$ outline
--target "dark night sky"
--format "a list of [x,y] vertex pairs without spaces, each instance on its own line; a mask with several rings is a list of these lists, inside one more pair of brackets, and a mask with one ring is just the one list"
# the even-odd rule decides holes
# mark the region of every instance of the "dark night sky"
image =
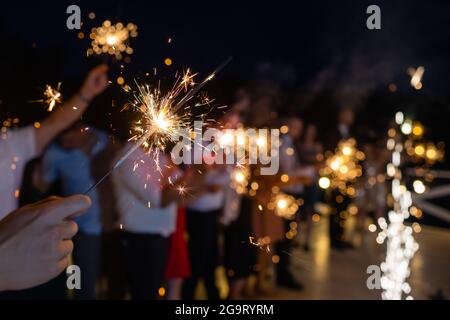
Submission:
[[[209,73],[228,56],[234,56],[233,61],[221,72],[212,89],[221,104],[231,104],[231,94],[220,81],[237,85],[264,76],[276,81],[291,92],[285,110],[315,109],[308,99],[299,101],[291,98],[297,92],[306,91],[313,99],[331,87],[338,105],[363,105],[366,111],[359,113],[367,123],[374,122],[385,125],[397,107],[409,108],[428,125],[433,124],[438,139],[444,139],[447,132],[447,120],[450,115],[449,101],[450,41],[450,1],[401,0],[389,1],[342,0],[338,1],[186,1],[180,4],[169,1],[136,1],[114,0],[74,1],[11,1],[1,4],[0,19],[0,37],[9,40],[2,43],[2,48],[9,48],[10,41],[14,42],[15,50],[0,50],[0,68],[4,76],[0,79],[0,113],[22,110],[30,110],[29,101],[41,93],[37,90],[47,83],[56,84],[61,79],[68,88],[68,78],[79,78],[86,72],[87,62],[85,52],[89,45],[89,39],[78,40],[76,31],[66,29],[66,7],[72,3],[81,6],[85,34],[105,20],[137,23],[139,35],[132,43],[135,53],[125,69],[126,80],[157,68],[161,78],[185,67],[191,67],[202,74]],[[366,27],[366,7],[371,4],[379,4],[382,14],[382,30],[369,31]],[[424,88],[418,92],[409,85],[408,66],[425,66]],[[393,100],[372,99],[370,104],[365,101],[375,92],[387,92],[389,83],[396,83],[398,90]],[[316,118],[325,112],[326,99],[316,110]],[[175,63],[169,69],[163,63],[165,57],[171,57]],[[119,64],[112,64],[112,76],[118,76]],[[380,112],[368,109],[379,108],[379,104],[384,106],[383,118]],[[96,13],[96,20],[90,20],[87,14],[92,11]],[[173,40],[171,44],[166,43],[170,36]],[[26,111],[30,119],[35,115]],[[32,43],[38,46],[32,50]]]
[[[136,53],[128,70],[143,70],[162,66],[163,57],[170,56],[174,61],[174,68],[188,66],[207,72],[230,54],[236,58],[224,73],[243,78],[251,77],[255,72],[255,66],[268,62],[283,71],[277,71],[274,76],[290,83],[316,86],[318,81],[334,81],[352,84],[355,72],[359,74],[358,85],[362,82],[372,82],[365,85],[383,85],[392,81],[406,82],[404,88],[408,89],[405,71],[408,66],[424,65],[427,70],[424,78],[428,91],[441,94],[447,91],[450,48],[450,1],[264,1],[210,1],[202,3],[195,1],[186,1],[178,5],[171,1],[98,1],[34,1],[28,4],[21,1],[10,1],[1,5],[0,21],[6,31],[29,43],[36,42],[39,47],[54,46],[65,49],[64,73],[76,73],[88,41],[76,40],[76,33],[65,28],[65,10],[68,4],[78,4],[82,10],[83,19],[89,27],[82,30],[88,31],[90,27],[106,19],[135,22],[139,28],[139,36],[133,45]],[[368,31],[365,26],[367,4],[379,4],[382,11],[382,31]],[[94,22],[88,19],[87,14],[93,10],[97,16]],[[166,43],[167,37],[174,38],[171,46]],[[355,63],[355,56],[364,56]],[[378,71],[379,67],[384,69],[382,76]]]

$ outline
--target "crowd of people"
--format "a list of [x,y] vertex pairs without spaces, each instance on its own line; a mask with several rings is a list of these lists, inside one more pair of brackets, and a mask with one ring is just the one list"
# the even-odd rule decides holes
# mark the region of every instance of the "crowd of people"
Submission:
[[[151,299],[196,299],[198,284],[203,281],[208,299],[239,299],[246,296],[250,277],[255,279],[254,292],[264,295],[274,263],[276,285],[295,290],[307,290],[293,274],[291,266],[291,254],[299,234],[304,234],[302,247],[307,253],[310,249],[313,219],[318,201],[325,201],[330,209],[330,245],[337,250],[351,249],[353,245],[344,239],[343,233],[348,205],[355,203],[364,219],[369,213],[378,216],[384,215],[384,192],[373,188],[382,188],[383,184],[367,183],[384,169],[385,156],[374,139],[365,139],[361,146],[366,155],[364,175],[357,186],[359,198],[342,197],[336,191],[324,192],[318,187],[319,170],[324,164],[325,151],[334,150],[340,140],[353,137],[354,112],[348,108],[337,110],[335,124],[319,137],[318,126],[294,113],[280,120],[273,105],[272,96],[241,89],[235,101],[219,121],[222,128],[250,127],[255,128],[285,128],[280,138],[280,169],[276,176],[255,177],[257,196],[239,193],[230,187],[230,165],[174,165],[169,154],[160,153],[157,165],[154,160],[154,155],[141,148],[132,153],[109,177],[85,196],[81,196],[107,173],[108,169],[129,150],[131,144],[80,120],[90,101],[107,87],[106,66],[102,65],[90,72],[78,94],[48,116],[39,128],[29,127],[8,131],[0,141],[0,173],[2,180],[0,195],[0,256],[0,298]],[[292,220],[279,217],[267,208],[268,194],[276,188],[298,200],[300,208]],[[67,291],[65,268],[70,264],[78,265],[81,271],[81,289]],[[217,274],[218,266],[223,266],[229,289],[226,297],[219,292]],[[288,175],[291,183],[278,183],[281,175]],[[20,280],[15,280],[12,274],[20,274]],[[56,193],[64,198],[47,197]],[[261,244],[270,249],[261,251]]]

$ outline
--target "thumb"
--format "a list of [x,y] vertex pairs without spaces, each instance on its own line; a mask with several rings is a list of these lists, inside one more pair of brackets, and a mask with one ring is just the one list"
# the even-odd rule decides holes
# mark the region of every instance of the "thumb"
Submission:
[[40,209],[45,212],[42,216],[42,221],[49,224],[56,223],[60,223],[61,221],[73,218],[82,214],[91,206],[91,201],[89,197],[84,195],[74,195],[65,198],[57,199],[44,203]]
[[108,67],[106,64],[102,64],[97,66],[90,71],[88,75],[89,78],[96,78],[96,77],[105,73],[108,71]]

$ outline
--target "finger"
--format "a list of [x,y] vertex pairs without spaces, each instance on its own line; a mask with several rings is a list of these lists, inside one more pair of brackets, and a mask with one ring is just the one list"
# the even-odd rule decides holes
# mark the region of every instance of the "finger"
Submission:
[[16,233],[24,228],[28,225],[32,224],[34,220],[38,219],[42,214],[42,208],[47,206],[50,202],[51,203],[62,198],[55,196],[51,196],[39,201],[22,207],[8,214],[5,218],[0,221],[0,243],[6,240]]
[[40,211],[33,206],[35,205],[26,205],[8,214],[5,218],[0,221],[0,243],[2,243],[17,233],[22,230],[28,225],[32,224],[40,215]]
[[73,241],[71,240],[64,240],[59,243],[57,249],[57,260],[59,261],[67,257],[72,253],[74,246]]
[[30,203],[30,207],[35,207],[45,203],[60,199],[61,199],[61,197],[53,195],[50,196],[46,198],[31,204]]
[[76,222],[72,220],[67,220],[62,223],[60,227],[60,233],[61,239],[66,240],[68,240],[75,236],[78,231],[78,226]]
[[65,256],[54,265],[51,268],[50,273],[50,277],[53,278],[57,276],[66,269],[69,263],[69,257],[67,256]]
[[98,66],[97,66],[91,70],[90,75],[95,78],[96,77],[102,74],[105,74],[108,70],[108,66],[106,64],[102,64]]
[[59,223],[64,220],[72,218],[82,214],[91,206],[91,201],[88,196],[80,195],[74,195],[68,197],[59,199],[54,201],[43,204],[41,210],[45,211],[43,215],[41,220],[44,224]]

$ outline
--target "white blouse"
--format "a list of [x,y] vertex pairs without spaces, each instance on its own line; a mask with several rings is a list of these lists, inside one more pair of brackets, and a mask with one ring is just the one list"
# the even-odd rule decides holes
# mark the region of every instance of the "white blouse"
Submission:
[[[171,235],[175,230],[176,226],[177,208],[177,204],[173,203],[165,207],[161,207],[161,198],[163,186],[169,184],[169,180],[174,183],[181,176],[181,172],[177,170],[170,174],[168,169],[169,161],[167,157],[161,152],[159,156],[159,164],[161,172],[158,171],[153,154],[149,154],[138,148],[113,172],[112,176],[117,202],[117,208],[120,216],[119,222],[124,230],[130,232],[139,233],[158,234],[167,237]],[[128,143],[119,154],[116,160],[126,153],[132,145]]]

